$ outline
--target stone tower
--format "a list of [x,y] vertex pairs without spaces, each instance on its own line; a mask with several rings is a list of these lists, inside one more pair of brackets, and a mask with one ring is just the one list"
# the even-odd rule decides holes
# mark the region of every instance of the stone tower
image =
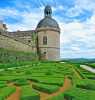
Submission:
[[59,61],[60,59],[60,29],[58,24],[57,21],[52,18],[52,10],[50,6],[46,6],[44,10],[44,17],[38,24],[36,30],[37,35],[38,47],[38,53],[41,61],[42,60],[55,61]]

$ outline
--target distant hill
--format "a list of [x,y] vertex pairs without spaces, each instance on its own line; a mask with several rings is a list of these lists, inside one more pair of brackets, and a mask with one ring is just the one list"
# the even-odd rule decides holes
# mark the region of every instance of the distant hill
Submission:
[[67,59],[62,59],[62,61],[71,61],[84,62],[95,62],[95,58],[91,59],[87,58],[89,59],[85,58],[65,58]]

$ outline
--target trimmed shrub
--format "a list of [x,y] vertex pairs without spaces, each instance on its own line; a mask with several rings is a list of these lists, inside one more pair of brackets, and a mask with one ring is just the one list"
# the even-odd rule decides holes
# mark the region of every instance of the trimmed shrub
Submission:
[[44,74],[47,75],[52,75],[53,73],[49,70]]
[[0,88],[6,87],[8,85],[6,84],[0,84]]
[[16,90],[16,87],[14,86],[11,87],[9,86],[5,87],[0,89],[0,99],[3,100],[4,100]]
[[65,92],[64,93],[64,98],[67,100],[94,100],[95,98],[95,91],[83,89],[79,88],[73,87],[71,88]]
[[45,84],[35,83],[37,84],[33,84],[33,88],[47,93],[53,93],[59,90],[60,88],[61,87],[57,86]]
[[29,85],[30,83],[30,81],[26,79],[20,79],[15,81],[15,85],[19,86],[22,85]]
[[20,100],[40,100],[40,94],[35,90],[29,86],[22,86],[21,93],[21,95]]
[[89,81],[88,79],[84,79],[80,80],[76,79],[78,80],[74,80],[73,83],[74,84],[75,84],[77,88],[80,88],[90,90],[95,90],[95,80],[91,80]]
[[7,84],[7,81],[0,81],[0,84]]
[[63,100],[64,99],[64,95],[65,94],[61,93],[57,95],[48,99],[49,100]]
[[64,82],[64,77],[60,78],[56,78],[48,77],[33,77],[35,78],[31,77],[33,78],[29,78],[30,80],[41,83],[46,84],[55,85],[59,86],[63,86]]
[[32,75],[32,72],[29,70],[28,70],[24,73],[27,75]]

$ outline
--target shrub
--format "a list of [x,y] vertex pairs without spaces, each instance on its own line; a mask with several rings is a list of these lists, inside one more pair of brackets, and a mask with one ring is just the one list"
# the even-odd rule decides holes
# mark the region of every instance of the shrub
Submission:
[[67,100],[94,100],[95,98],[95,91],[82,89],[80,88],[72,87],[71,89],[67,90],[64,94],[64,98]]
[[95,80],[91,80],[89,81],[88,79],[84,79],[80,80],[76,79],[78,80],[74,80],[73,83],[77,86],[75,87],[80,88],[90,90],[95,90]]
[[15,85],[19,86],[22,85],[26,85],[30,84],[30,81],[26,79],[20,79],[15,81]]
[[31,75],[33,73],[29,70],[28,70],[24,73],[27,75]]
[[61,93],[48,99],[49,100],[63,100],[64,99],[64,95],[65,94]]
[[40,100],[40,94],[35,90],[29,86],[22,86],[21,93],[21,95],[20,100]]
[[29,79],[35,81],[36,81],[36,82],[48,84],[52,85],[63,86],[64,82],[64,77],[60,78],[56,78],[48,77],[35,77],[33,78],[33,77]]
[[5,87],[0,89],[0,99],[3,100],[4,100],[16,90],[16,87],[14,86],[11,87],[9,86]]
[[59,90],[60,88],[61,87],[57,86],[45,84],[35,83],[37,84],[33,84],[33,88],[47,93],[53,93]]
[[22,51],[11,50],[3,48],[0,47],[0,63],[7,63],[17,61],[31,61],[38,60],[38,55],[36,53],[32,53],[31,51],[31,53],[27,53]]
[[0,88],[6,87],[8,85],[6,84],[0,84]]
[[0,84],[7,84],[7,81],[0,81]]

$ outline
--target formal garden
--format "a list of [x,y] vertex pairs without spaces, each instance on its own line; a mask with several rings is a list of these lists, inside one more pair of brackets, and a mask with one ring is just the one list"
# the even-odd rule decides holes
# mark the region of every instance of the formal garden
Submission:
[[[95,98],[95,74],[80,67],[80,63],[61,62],[46,62],[36,61],[34,62],[23,62],[5,63],[1,63],[0,66],[0,100],[94,100]],[[94,65],[90,67],[95,67],[95,63],[84,63],[82,64],[89,65]]]

